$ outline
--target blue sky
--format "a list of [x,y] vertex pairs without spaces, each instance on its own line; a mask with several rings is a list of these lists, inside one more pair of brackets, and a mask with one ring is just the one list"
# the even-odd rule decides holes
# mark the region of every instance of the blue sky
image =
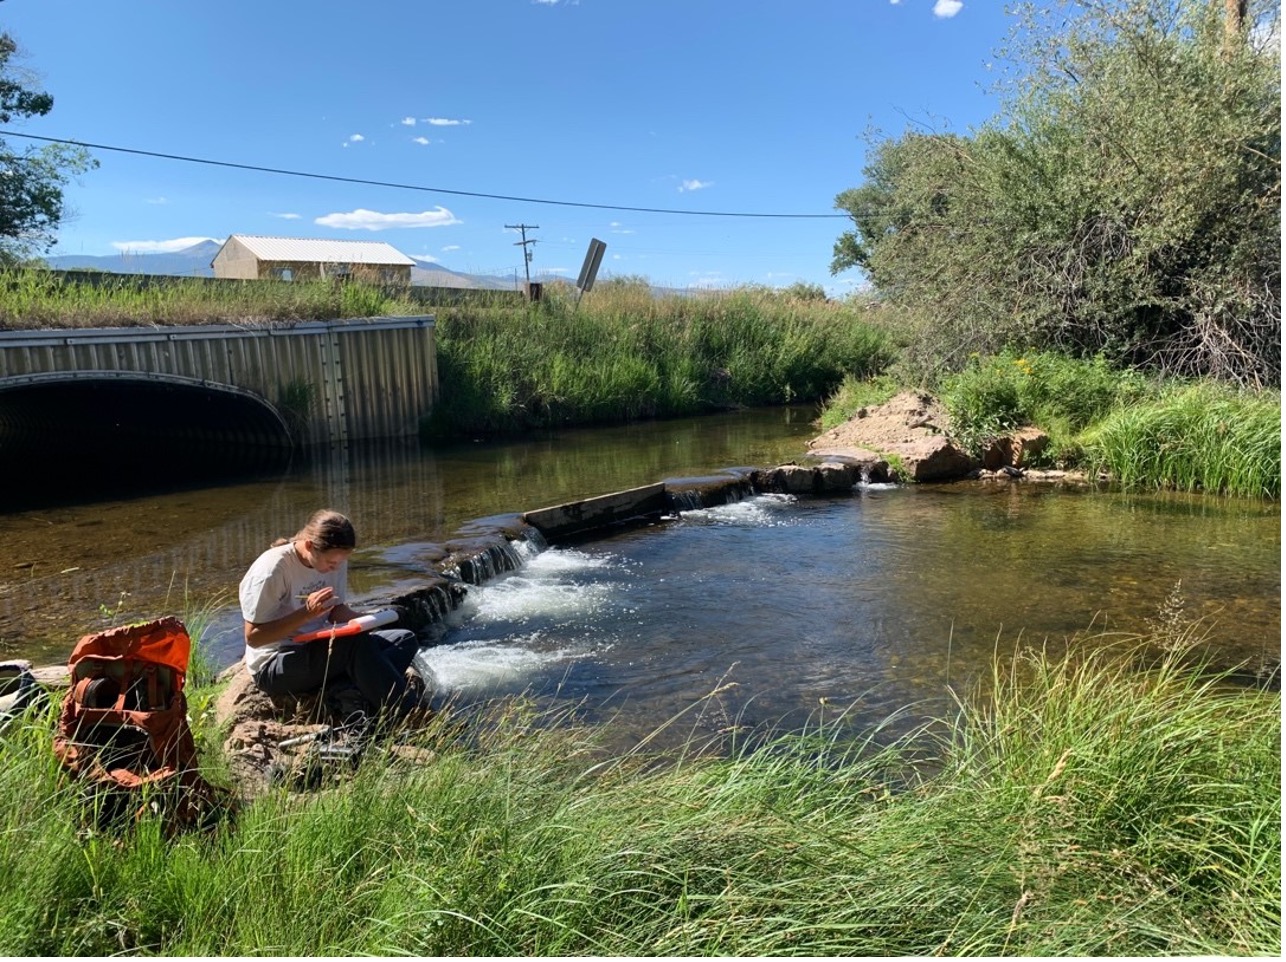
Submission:
[[[61,228],[55,254],[144,253],[240,233],[385,241],[411,256],[469,273],[523,274],[519,234],[505,225],[532,224],[532,269],[576,277],[591,237],[608,245],[599,275],[643,275],[656,284],[682,288],[813,283],[840,297],[862,284],[858,271],[830,275],[831,245],[848,224],[833,207],[836,194],[861,183],[870,127],[892,138],[912,126],[968,133],[998,112],[989,65],[1010,26],[1000,0],[800,0],[791,3],[684,0],[373,0],[367,2],[228,0],[218,4],[149,0],[3,0],[0,24],[20,44],[22,66],[56,99],[50,115],[7,127],[12,131],[113,147],[397,185],[377,186],[244,170],[94,149],[99,165],[66,191],[73,215]],[[715,216],[711,214],[816,215],[805,217]]]

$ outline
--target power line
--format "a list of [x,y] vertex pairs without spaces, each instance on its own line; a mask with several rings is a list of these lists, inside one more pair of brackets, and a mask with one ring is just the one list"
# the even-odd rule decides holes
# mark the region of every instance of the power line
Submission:
[[851,215],[838,213],[809,214],[738,212],[639,207],[554,200],[440,188],[372,180],[238,163],[58,138],[54,138],[0,129],[0,135],[18,137],[42,142],[71,145],[89,149],[107,151],[219,167],[344,183],[524,203],[641,213],[715,217],[789,219],[846,219]]

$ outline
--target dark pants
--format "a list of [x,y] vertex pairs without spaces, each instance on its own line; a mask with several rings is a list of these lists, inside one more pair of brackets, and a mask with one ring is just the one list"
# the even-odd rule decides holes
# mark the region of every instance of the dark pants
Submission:
[[419,646],[417,637],[410,630],[391,628],[285,647],[274,654],[271,660],[256,673],[254,681],[261,690],[270,695],[311,694],[340,677],[349,678],[376,711],[390,710],[397,716],[415,706],[416,694],[408,691],[405,674]]

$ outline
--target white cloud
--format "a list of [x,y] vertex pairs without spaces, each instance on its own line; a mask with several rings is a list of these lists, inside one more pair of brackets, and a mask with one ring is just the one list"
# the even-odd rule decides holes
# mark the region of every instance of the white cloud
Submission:
[[407,116],[402,119],[400,123],[407,126],[415,126],[416,122],[416,118],[411,116]]
[[168,204],[168,199],[162,195],[158,197],[145,199],[145,203],[152,205],[164,205]]
[[354,133],[341,145],[346,147],[354,143],[359,143],[365,140],[365,137],[359,133]]
[[321,226],[354,230],[364,229],[374,231],[392,229],[448,226],[462,223],[447,209],[439,206],[437,209],[420,212],[394,213],[382,213],[360,208],[346,213],[333,213],[316,218],[314,222]]
[[183,250],[198,244],[209,241],[220,242],[215,238],[202,236],[177,238],[169,240],[163,240],[111,242],[113,247],[123,253],[143,254],[148,253],[170,253]]
[[473,121],[466,119],[455,119],[434,117],[423,118],[423,122],[433,126],[446,126],[469,125]]
[[418,137],[412,138],[412,142],[422,145],[427,145],[431,143],[428,138],[421,136],[416,136]]
[[712,181],[703,181],[696,179],[684,179],[678,189],[682,192],[700,190],[714,185]]
[[936,0],[933,10],[934,16],[941,18],[950,18],[958,14],[965,4],[959,0]]
[[440,249],[445,253],[452,252],[461,249],[460,245],[446,245]]
[[434,256],[425,254],[427,255],[410,255],[412,259],[423,263],[436,264],[440,262]]
[[272,213],[271,216],[286,220],[297,220],[302,218],[298,213],[287,212],[283,212],[281,213]]

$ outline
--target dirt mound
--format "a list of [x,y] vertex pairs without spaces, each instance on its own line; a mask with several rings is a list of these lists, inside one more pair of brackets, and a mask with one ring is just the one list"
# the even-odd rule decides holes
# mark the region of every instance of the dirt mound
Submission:
[[926,438],[940,437],[945,434],[948,420],[945,410],[939,402],[930,396],[907,391],[900,393],[881,405],[861,409],[845,423],[825,432],[808,443],[813,454],[845,454],[854,450],[882,453],[897,451],[899,447]]
[[[948,437],[949,417],[944,406],[930,395],[907,391],[900,393],[883,404],[859,410],[851,419],[809,441],[810,454],[815,457],[866,458],[876,455],[901,461],[900,480],[923,481],[976,478],[984,481],[1026,479],[1082,486],[1090,482],[1082,471],[1031,467],[1032,463],[1046,448],[1050,440],[1043,430],[1033,426],[1019,428],[1006,435],[992,439],[979,459],[970,456]],[[1099,483],[1108,480],[1100,474]]]

